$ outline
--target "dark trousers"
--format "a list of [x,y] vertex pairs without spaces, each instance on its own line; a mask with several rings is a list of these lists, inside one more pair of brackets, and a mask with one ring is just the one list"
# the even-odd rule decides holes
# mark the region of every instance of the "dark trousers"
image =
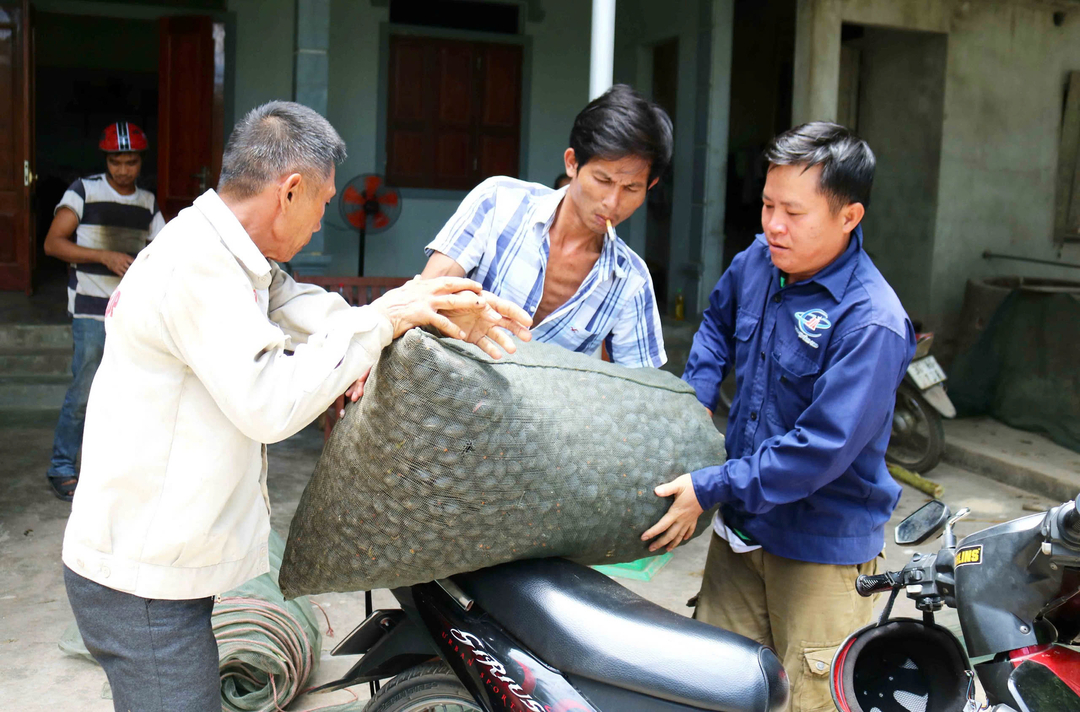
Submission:
[[64,573],[67,594],[86,647],[106,672],[112,690],[114,709],[118,712],[218,712],[222,709],[217,644],[211,628],[212,598],[173,601],[142,598],[105,587],[76,574],[65,566]]

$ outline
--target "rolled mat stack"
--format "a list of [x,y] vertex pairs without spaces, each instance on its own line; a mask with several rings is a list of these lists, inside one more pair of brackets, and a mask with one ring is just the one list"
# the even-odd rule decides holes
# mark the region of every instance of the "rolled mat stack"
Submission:
[[[367,381],[364,396],[335,427],[293,519],[279,579],[285,596],[406,586],[517,559],[563,556],[585,564],[616,563],[639,559],[650,554],[639,536],[662,517],[672,501],[655,496],[654,487],[679,475],[724,461],[724,442],[689,387],[675,376],[655,369],[627,369],[544,343],[519,344],[517,353],[494,361],[475,347],[412,330],[386,348]],[[702,516],[696,534],[708,528],[709,516]]]
[[218,644],[223,711],[228,712],[270,712],[281,710],[300,694],[317,666],[321,651],[321,634],[311,603],[304,597],[286,601],[277,585],[277,575],[281,565],[284,543],[278,534],[271,532],[269,551],[271,571],[247,582],[239,587],[220,596],[216,600],[211,623]]

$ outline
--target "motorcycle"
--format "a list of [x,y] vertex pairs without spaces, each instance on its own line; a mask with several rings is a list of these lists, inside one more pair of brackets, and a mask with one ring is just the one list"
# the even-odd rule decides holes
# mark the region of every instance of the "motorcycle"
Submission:
[[935,336],[931,333],[917,333],[916,352],[904,378],[897,390],[890,443],[886,452],[886,460],[912,471],[920,473],[928,472],[940,462],[945,450],[945,441],[942,417],[950,419],[956,417],[956,410],[945,390],[946,374],[930,351]]
[[[317,688],[328,691],[368,682],[374,692],[365,712],[415,712],[440,710],[498,712],[682,712],[697,710],[732,712],[774,712],[785,708],[789,695],[787,674],[772,650],[743,637],[672,612],[642,598],[593,569],[561,558],[518,561],[392,591],[401,608],[374,611],[332,651],[332,655],[364,655],[341,679]],[[380,688],[377,681],[391,680]]]
[[[857,578],[856,589],[863,597],[890,590],[891,596],[880,621],[851,635],[838,649],[831,670],[834,701],[842,712],[898,711],[955,712],[978,709],[974,699],[974,677],[981,682],[989,704],[997,712],[1080,712],[1080,653],[1068,646],[1080,632],[1080,497],[1050,510],[989,527],[957,541],[952,527],[969,512],[966,508],[953,515],[945,504],[934,499],[896,526],[895,541],[902,546],[915,546],[942,532],[942,546],[936,554],[914,553],[902,570]],[[934,623],[934,614],[945,605],[957,610],[966,651],[953,633]],[[893,603],[902,589],[923,614],[923,620],[889,618]]]

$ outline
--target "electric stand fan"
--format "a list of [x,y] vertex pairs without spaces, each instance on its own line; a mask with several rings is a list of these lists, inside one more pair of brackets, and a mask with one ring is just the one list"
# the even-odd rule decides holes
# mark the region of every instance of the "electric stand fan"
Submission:
[[397,189],[386,185],[384,177],[376,174],[362,174],[352,178],[346,185],[338,202],[342,220],[359,231],[359,245],[358,276],[364,276],[365,243],[368,232],[375,234],[388,230],[397,220],[401,212],[401,198]]

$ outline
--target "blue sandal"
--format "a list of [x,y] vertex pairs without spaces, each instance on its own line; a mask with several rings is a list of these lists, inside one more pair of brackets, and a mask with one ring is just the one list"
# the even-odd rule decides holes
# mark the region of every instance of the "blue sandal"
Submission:
[[69,502],[73,502],[74,493],[78,483],[78,477],[56,477],[48,476],[47,479],[56,497],[64,501]]

